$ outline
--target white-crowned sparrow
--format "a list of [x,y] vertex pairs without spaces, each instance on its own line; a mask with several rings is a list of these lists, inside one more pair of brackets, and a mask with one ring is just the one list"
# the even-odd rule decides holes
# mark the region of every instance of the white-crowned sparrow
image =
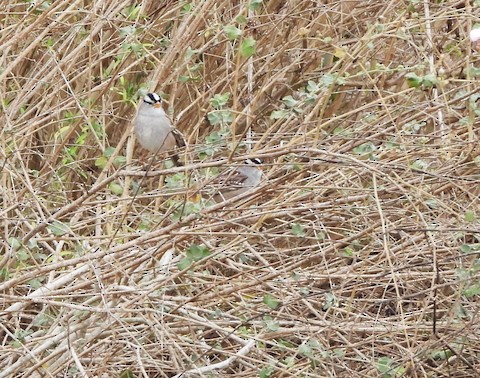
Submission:
[[223,172],[209,183],[213,185],[216,191],[215,195],[213,196],[213,200],[218,203],[229,199],[246,192],[247,191],[258,186],[263,178],[263,172],[257,167],[263,163],[258,157],[244,160],[244,165],[233,167]]
[[139,108],[137,116],[134,122],[134,130],[137,138],[141,146],[152,153],[159,154],[169,152],[175,165],[183,165],[179,162],[178,155],[174,151],[177,147],[185,147],[185,141],[182,135],[177,129],[173,127],[170,121],[162,107],[162,100],[159,94],[153,93],[149,93],[144,96]]

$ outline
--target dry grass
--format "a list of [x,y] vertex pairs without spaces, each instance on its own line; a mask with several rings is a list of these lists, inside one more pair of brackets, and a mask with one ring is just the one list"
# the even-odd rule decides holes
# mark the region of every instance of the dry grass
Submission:
[[[144,0],[136,9],[130,1],[37,2],[36,6],[10,0],[1,6],[0,125],[0,190],[2,229],[1,270],[0,377],[185,377],[189,376],[294,377],[467,377],[480,375],[479,283],[479,170],[477,81],[478,53],[471,48],[467,34],[478,19],[478,7],[463,1],[265,1],[253,10],[246,1],[197,0],[192,3]],[[157,162],[149,168],[149,178],[141,172],[130,130],[139,88],[161,91],[168,97],[170,114],[189,141],[185,168],[164,169]],[[267,179],[252,195],[218,206],[186,201],[190,179],[203,176],[205,167],[242,160],[244,155],[263,157]],[[209,123],[214,95],[232,93],[226,104],[217,107],[230,117],[225,137],[217,137],[222,125]],[[254,56],[242,56],[238,50],[248,37],[257,41]],[[408,86],[406,77],[414,72],[424,82],[418,88]],[[223,27],[234,24],[242,35],[229,40]],[[434,88],[428,86],[430,78],[438,78]]]

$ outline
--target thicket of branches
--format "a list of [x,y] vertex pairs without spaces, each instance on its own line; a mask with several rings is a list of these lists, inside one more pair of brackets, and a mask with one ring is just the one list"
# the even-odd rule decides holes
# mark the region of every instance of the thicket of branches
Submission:
[[[0,377],[195,377],[200,376],[297,377],[470,377],[480,373],[479,291],[479,240],[478,53],[467,37],[479,18],[478,1],[260,1],[70,1],[21,2],[5,0],[0,10],[0,205],[2,241],[0,260]],[[186,167],[173,168],[155,156],[139,162],[141,150],[132,137],[132,120],[140,95],[157,90],[168,102],[168,112],[189,143],[182,155]],[[246,156],[264,159],[265,181],[251,193],[219,205],[198,197],[198,184],[225,167],[240,163]]]

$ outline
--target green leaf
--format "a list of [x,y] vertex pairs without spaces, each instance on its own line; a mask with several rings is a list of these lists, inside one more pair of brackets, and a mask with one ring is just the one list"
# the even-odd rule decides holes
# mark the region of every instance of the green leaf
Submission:
[[69,226],[59,221],[55,220],[52,224],[47,227],[51,233],[52,232],[55,236],[61,236],[66,234],[70,231]]
[[187,257],[183,257],[177,265],[178,269],[180,270],[184,270],[188,268],[192,263],[192,260]]
[[286,117],[289,113],[289,111],[282,109],[283,110],[278,110],[272,111],[272,113],[270,115],[270,119],[274,120],[279,119],[286,118]]
[[274,366],[269,366],[260,370],[259,374],[259,378],[269,378],[273,373],[275,369]]
[[0,282],[3,282],[9,279],[10,279],[10,274],[7,268],[4,268],[0,269]]
[[235,40],[239,38],[242,34],[242,30],[233,25],[228,25],[224,27],[223,30],[229,40]]
[[267,329],[274,332],[279,330],[280,328],[279,324],[271,317],[269,316],[265,316],[263,319],[264,322]]
[[476,217],[474,212],[469,210],[470,211],[466,211],[464,218],[466,222],[474,222],[476,221]]
[[310,358],[314,358],[314,355],[311,347],[309,343],[304,343],[298,347],[298,353],[303,356]]
[[291,230],[293,235],[301,237],[303,237],[305,236],[305,232],[303,226],[299,224],[295,223],[294,223]]
[[377,147],[371,142],[367,142],[358,146],[353,149],[353,152],[358,155],[362,155],[369,154],[377,150]]
[[422,84],[422,78],[413,72],[412,72],[405,74],[409,87],[416,88],[420,87]]
[[269,294],[265,294],[263,297],[263,303],[273,310],[277,308],[279,304],[279,301],[273,296]]
[[115,152],[115,148],[113,147],[107,147],[104,152],[103,155],[104,156],[108,158],[110,158],[113,154]]
[[248,58],[254,55],[256,50],[256,41],[253,37],[249,37],[244,39],[240,45],[239,50],[240,55],[245,58]]
[[438,84],[439,81],[438,80],[436,76],[432,74],[426,74],[422,79],[422,85],[426,87],[432,87]]
[[283,97],[282,101],[284,102],[287,107],[292,108],[298,105],[298,101],[294,99],[290,94],[289,96],[287,96]]
[[36,289],[40,288],[42,286],[42,282],[39,278],[35,278],[31,280],[26,283],[32,287],[30,288]]
[[[337,84],[342,85],[346,82],[344,78],[339,76],[336,72],[335,74],[328,73],[321,77],[320,82],[324,87],[328,87],[334,84]],[[317,93],[317,90],[316,92],[313,93]]]
[[231,93],[227,92],[223,94],[216,94],[210,101],[211,106],[215,109],[220,109],[226,105],[228,104],[230,97]]
[[480,293],[480,285],[476,284],[475,284],[463,290],[463,295],[464,293],[465,297],[470,298],[476,296],[478,296]]
[[378,360],[377,364],[377,368],[381,373],[385,373],[391,369],[392,362],[393,362],[390,358],[386,357],[380,357]]
[[193,8],[193,3],[188,3],[184,5],[181,9],[181,14],[185,14],[191,12]]
[[223,136],[217,131],[213,131],[213,132],[206,136],[205,138],[205,142],[208,144],[215,144],[223,139]]
[[440,350],[436,350],[431,353],[431,357],[435,360],[437,361],[442,360],[446,360],[454,355],[454,353],[449,349],[442,349]]
[[472,77],[476,77],[480,76],[480,67],[478,67],[478,68],[473,65],[471,65],[469,69],[469,72]]
[[415,170],[425,171],[427,169],[428,165],[429,164],[420,159],[417,159],[416,161],[411,164],[411,168]]
[[19,238],[11,237],[9,238],[8,239],[8,243],[11,248],[13,251],[17,251],[22,245],[21,241]]
[[319,92],[321,88],[319,87],[317,83],[311,80],[309,80],[305,88],[307,92],[315,94]]
[[322,308],[324,310],[326,310],[332,307],[337,304],[337,299],[333,293],[328,293],[328,291],[325,295],[325,299],[324,304]]
[[259,9],[262,6],[263,0],[251,0],[249,6],[250,9],[254,11]]
[[112,193],[116,195],[121,195],[123,192],[123,186],[121,185],[117,182],[113,182],[109,184],[109,188]]
[[120,378],[135,378],[136,376],[133,372],[132,370],[128,369],[124,370],[120,373]]
[[211,125],[223,125],[232,123],[234,118],[233,113],[229,110],[215,110],[207,114],[207,118]]
[[95,166],[102,169],[105,168],[106,165],[108,161],[108,158],[104,156],[101,156],[95,160]]
[[120,36],[124,38],[134,35],[136,32],[136,27],[133,25],[129,25],[124,27],[119,28],[119,32]]
[[393,360],[387,357],[380,357],[378,360],[377,364],[377,368],[382,375],[380,376],[383,378],[389,378],[400,377],[404,375],[406,369],[402,366],[395,366],[395,364]]
[[353,257],[354,253],[354,252],[353,248],[346,246],[343,250],[343,256],[348,257]]
[[113,161],[113,165],[118,168],[126,164],[126,157],[124,156],[118,155],[120,156],[116,156]]
[[205,246],[201,246],[194,244],[192,244],[187,250],[186,254],[188,258],[192,261],[198,261],[209,255],[210,253],[209,249]]

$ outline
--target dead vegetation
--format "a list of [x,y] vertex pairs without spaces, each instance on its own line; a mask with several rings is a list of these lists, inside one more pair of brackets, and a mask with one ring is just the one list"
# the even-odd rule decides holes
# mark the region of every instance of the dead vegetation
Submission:
[[[78,1],[28,2],[4,1],[1,11],[0,120],[0,190],[2,229],[1,270],[0,377],[292,377],[473,377],[480,372],[479,290],[479,245],[478,54],[469,43],[468,33],[478,19],[478,2],[454,1],[190,1]],[[168,111],[188,140],[185,168],[164,168],[157,158],[144,172],[131,136],[131,122],[140,90],[161,91],[168,100]],[[193,181],[206,175],[206,168],[242,161],[246,155],[264,159],[266,181],[250,195],[212,207],[194,195]]]

